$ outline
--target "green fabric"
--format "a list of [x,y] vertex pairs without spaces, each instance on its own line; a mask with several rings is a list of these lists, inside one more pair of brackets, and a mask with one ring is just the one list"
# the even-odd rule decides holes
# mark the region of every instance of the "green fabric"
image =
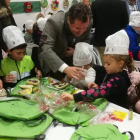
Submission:
[[[42,89],[42,93],[46,94],[47,93],[52,93],[57,90],[52,89],[47,87],[49,84],[48,80],[45,78],[41,78],[40,81],[41,84],[43,84]],[[19,82],[15,87],[10,94],[12,96],[25,96],[21,94],[18,94],[18,90],[19,91],[22,89],[18,86],[21,85],[26,85],[26,83],[27,79],[30,79],[29,78],[25,79]],[[58,91],[60,90],[56,91],[60,94],[65,91],[65,92],[70,93],[72,93],[74,89],[75,88],[71,85],[68,85],[67,87],[62,90]],[[31,78],[34,79],[36,78]]]
[[0,140],[18,140],[15,138],[0,138]]
[[[15,87],[10,94],[12,96],[25,96],[21,94],[18,94],[19,91],[22,90],[19,86],[20,85],[27,85],[26,81],[29,79],[37,79],[35,78],[26,78],[28,79],[24,79],[19,82]],[[47,86],[49,84],[46,78],[41,78],[40,80],[40,84],[46,85]]]
[[[72,125],[80,124],[84,123],[89,120],[94,116],[96,115],[93,113],[89,114],[82,112],[78,112],[72,111],[75,106],[74,102],[72,100],[70,104],[68,107],[64,107],[60,109],[55,110],[52,115],[54,118],[61,122],[62,122]],[[107,104],[107,100],[103,98],[98,98],[100,99],[96,99],[93,103],[92,101],[91,104],[96,106],[99,110],[103,110],[106,106]],[[84,126],[87,125],[86,123]]]
[[[8,75],[11,71],[17,71],[17,72],[19,75],[18,71],[17,67],[18,65],[19,70],[20,72],[20,76],[21,74],[23,78],[28,74],[29,74],[32,69],[34,68],[34,64],[30,56],[25,55],[23,59],[21,60],[23,61],[16,61],[12,59],[11,59],[8,57],[4,58],[1,62],[0,76],[4,76]],[[17,65],[16,67],[16,62],[17,64]],[[28,64],[30,65],[27,65]]]
[[129,137],[128,136],[123,134],[123,136],[124,140],[129,140]]
[[[24,10],[24,3],[27,1],[24,2],[10,2],[10,6],[9,6],[11,9],[13,13],[26,13]],[[33,5],[33,9],[32,9],[31,13],[34,12],[41,12],[41,8],[40,1],[28,1],[29,2]]]
[[15,100],[2,101],[1,99],[0,104],[0,116],[3,117],[11,119],[22,120],[30,120],[38,117],[42,115],[44,113],[39,111],[37,103],[35,101],[24,99],[13,99]]
[[[17,121],[13,120],[7,121],[2,118],[0,118],[0,128],[3,128],[0,131],[0,137],[11,137],[26,138],[33,138],[37,135],[39,135],[45,132],[46,130],[50,125],[52,121],[52,117],[49,117],[51,116],[45,114],[46,118],[41,124],[33,127],[28,125],[23,122],[25,121]],[[35,119],[34,122],[39,121]]]
[[123,136],[116,127],[110,124],[98,124],[100,125],[95,125],[82,128],[79,129],[74,132],[70,139],[71,140],[124,140]]

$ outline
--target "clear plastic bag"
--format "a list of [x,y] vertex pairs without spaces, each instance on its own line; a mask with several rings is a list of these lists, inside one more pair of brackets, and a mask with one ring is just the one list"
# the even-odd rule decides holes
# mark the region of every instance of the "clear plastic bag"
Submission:
[[96,114],[99,113],[99,110],[93,105],[87,102],[84,102],[83,101],[75,103],[75,107],[74,107],[73,111],[76,109],[78,109],[79,112],[83,112],[87,114],[91,114],[92,113]]
[[90,125],[100,124],[109,123],[113,123],[116,117],[116,115],[111,112],[99,112],[98,114],[89,121]]
[[59,108],[61,108],[69,105],[69,101],[62,100],[60,96],[61,95],[56,92],[55,91],[52,95],[52,100],[51,98],[50,105],[49,112],[52,114],[54,110],[55,110]]

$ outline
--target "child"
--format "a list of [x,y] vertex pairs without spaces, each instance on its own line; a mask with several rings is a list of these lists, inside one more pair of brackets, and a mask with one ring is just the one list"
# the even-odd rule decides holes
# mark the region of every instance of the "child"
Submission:
[[[33,39],[35,45],[36,44],[39,46],[40,39],[42,35],[43,30],[45,26],[47,19],[48,18],[44,18],[40,17],[37,21],[38,22],[34,24],[33,27],[33,33],[32,35]],[[38,57],[38,47],[33,47],[32,52],[32,59],[35,65],[40,69],[41,69],[40,63]]]
[[132,53],[134,61],[135,60],[140,61],[140,47],[138,41],[138,36],[140,36],[140,11],[134,11],[136,12],[132,12],[130,15],[129,21],[129,25],[126,26],[125,30],[130,40],[129,49]]
[[77,81],[73,79],[69,78],[71,77],[66,76],[64,80],[70,83],[76,87],[82,89],[83,89],[87,88],[88,84],[94,82],[95,82],[95,74],[96,76],[95,70],[91,67],[92,59],[93,50],[93,46],[83,42],[79,42],[81,43],[77,43],[75,49],[73,57],[73,65],[77,67],[83,68],[85,71],[85,79],[83,80]]
[[0,75],[3,79],[5,86],[5,87],[10,86],[10,87],[14,87],[16,83],[12,83],[16,80],[15,78],[16,78],[13,74],[10,74],[10,72],[15,71],[17,72],[17,78],[18,82],[20,80],[27,77],[31,77],[35,76],[35,72],[38,79],[42,77],[41,71],[37,70],[37,68],[34,69],[34,64],[30,56],[25,55],[26,50],[26,46],[27,46],[23,37],[22,33],[18,27],[14,26],[9,26],[3,29],[3,39],[5,42],[8,48],[8,57],[7,57],[1,61],[1,64]]
[[130,73],[131,70],[132,72],[133,66],[133,59],[129,56],[128,52],[129,44],[129,39],[125,31],[124,30],[121,30],[106,38],[106,48],[104,54],[104,66],[107,74],[103,80],[103,83],[99,85],[97,85],[94,83],[90,83],[88,86],[89,90],[73,95],[71,95],[67,93],[62,93],[61,98],[67,100],[75,100],[75,102],[85,100],[83,101],[90,100],[95,100],[93,99],[104,97],[109,101],[120,106],[127,108],[127,89],[131,84],[131,83],[126,70],[122,70],[127,67]]
[[41,18],[43,17],[40,18],[36,21],[38,22],[34,24],[33,27],[33,32],[32,36],[34,43],[35,44],[39,45],[40,40],[42,33],[43,30],[45,26],[47,19],[45,18]]
[[[24,30],[23,31],[25,34],[24,37],[26,43],[33,43],[32,35],[33,29],[33,27],[34,21],[29,19],[30,20],[27,20],[25,24],[23,26]],[[25,32],[25,28],[26,28],[26,32]]]

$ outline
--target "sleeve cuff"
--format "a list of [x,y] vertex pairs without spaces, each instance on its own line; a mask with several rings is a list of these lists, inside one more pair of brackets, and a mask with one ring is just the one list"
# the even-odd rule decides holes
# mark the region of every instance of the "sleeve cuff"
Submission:
[[63,73],[63,72],[68,65],[65,63],[63,65],[62,64],[58,70],[62,73]]
[[81,93],[78,93],[73,95],[74,99],[75,102],[82,101],[83,101],[83,97]]

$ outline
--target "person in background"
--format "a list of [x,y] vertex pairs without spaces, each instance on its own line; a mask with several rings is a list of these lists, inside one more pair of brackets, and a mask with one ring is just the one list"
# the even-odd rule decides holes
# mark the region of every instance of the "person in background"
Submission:
[[42,33],[42,32],[45,26],[45,24],[47,20],[48,19],[40,17],[37,21],[38,22],[34,23],[33,28],[33,32],[32,36],[34,43],[35,44],[39,45],[40,40]]
[[73,65],[76,67],[82,68],[84,71],[85,79],[81,80],[78,81],[73,79],[68,76],[65,77],[64,81],[65,81],[73,85],[78,88],[82,89],[86,89],[87,88],[89,83],[95,82],[96,73],[94,69],[92,67],[92,60],[93,50],[93,46],[88,44],[84,42],[79,42],[78,44],[77,42],[75,49],[73,57]]
[[[23,33],[25,33],[24,38],[26,43],[33,43],[33,42],[32,36],[33,30],[34,21],[29,19],[29,21],[28,19],[24,25],[23,24],[24,31],[23,29]],[[26,29],[26,30],[25,31],[25,29]]]
[[[32,36],[34,43],[35,44],[39,46],[40,39],[42,35],[42,32],[45,26],[47,19],[47,18],[43,18],[41,17],[36,21],[38,22],[34,23],[33,28],[33,32]],[[36,67],[41,70],[42,71],[44,71],[40,69],[43,69],[41,68],[38,56],[38,47],[33,47],[32,52],[32,56],[31,57]],[[51,15],[47,16],[49,17]]]
[[[10,7],[9,8],[10,2],[10,0],[0,0],[0,19],[2,30],[0,31],[4,30],[2,29],[8,26],[12,25],[16,26],[15,19],[14,21],[13,14]],[[2,48],[0,49],[3,49],[6,53],[7,48],[5,43],[4,42],[2,38],[0,39],[2,42],[1,43],[2,45],[1,46]],[[2,33],[3,32],[0,33],[1,35]]]
[[136,11],[140,11],[140,0],[121,0],[127,3],[126,4],[128,14],[129,16],[132,12]]
[[82,75],[83,70],[81,68],[73,67],[72,68],[73,62],[73,56],[75,44],[79,42],[83,42],[90,43],[91,37],[91,32],[92,23],[91,14],[89,9],[86,5],[82,3],[80,3],[72,5],[67,13],[63,12],[59,12],[50,17],[47,21],[44,28],[42,36],[40,40],[39,55],[41,66],[43,67],[45,66],[44,70],[45,75],[49,75],[54,78],[60,80],[64,78],[66,73],[69,77],[76,79],[80,79],[84,78],[83,73]]
[[133,59],[137,61],[140,61],[140,48],[137,37],[140,35],[140,12],[138,11],[134,11],[136,12],[132,12],[130,15],[129,21],[129,25],[126,26],[125,30],[127,33],[127,34],[129,37],[130,42],[129,47],[130,52],[132,52]]
[[91,1],[89,0],[83,0],[81,1],[89,7],[91,6]]
[[36,18],[36,22],[39,18],[43,17],[41,18],[44,18],[44,15],[41,13],[39,13]]
[[9,6],[10,4],[10,0],[1,0],[0,3],[0,19],[2,22],[3,28],[4,28],[10,25],[15,25],[16,26],[15,20],[14,20],[12,12]]
[[26,49],[27,44],[26,43],[23,37],[22,33],[18,27],[14,26],[9,26],[3,29],[3,39],[5,42],[8,48],[7,53],[8,51],[8,56],[4,59],[1,61],[0,76],[3,80],[4,86],[7,87],[13,87],[18,83],[12,83],[14,82],[16,77],[12,74],[9,72],[16,71],[17,73],[17,82],[18,82],[24,78],[30,77],[34,77],[36,74],[36,76],[38,79],[42,77],[42,75],[41,71],[34,67],[34,64],[30,56],[25,55]]
[[93,28],[95,28],[95,31],[93,39],[93,46],[97,47],[99,51],[101,58],[103,64],[103,56],[105,48],[105,40],[109,35],[113,34],[118,31],[125,28],[129,22],[126,6],[126,3],[120,0],[96,0],[92,2],[92,4],[91,9],[93,17]]
[[[129,17],[131,13],[136,11],[140,11],[140,0],[121,0],[125,2],[126,2],[126,3],[127,10]],[[138,41],[140,44],[140,35],[138,35]]]
[[88,84],[89,90],[84,91],[73,95],[67,93],[63,93],[61,94],[61,98],[65,100],[74,100],[75,102],[80,101],[84,101],[88,100],[92,101],[96,99],[97,98],[106,98],[108,101],[123,107],[128,108],[127,99],[127,90],[131,83],[126,70],[123,69],[126,68],[129,70],[130,73],[133,69],[133,60],[129,54],[128,52],[129,46],[129,38],[127,34],[124,30],[120,30],[114,34],[107,37],[106,42],[106,48],[104,54],[104,66],[107,74],[104,78],[103,81],[104,82],[99,85],[98,85],[94,83],[90,83],[89,86]]

